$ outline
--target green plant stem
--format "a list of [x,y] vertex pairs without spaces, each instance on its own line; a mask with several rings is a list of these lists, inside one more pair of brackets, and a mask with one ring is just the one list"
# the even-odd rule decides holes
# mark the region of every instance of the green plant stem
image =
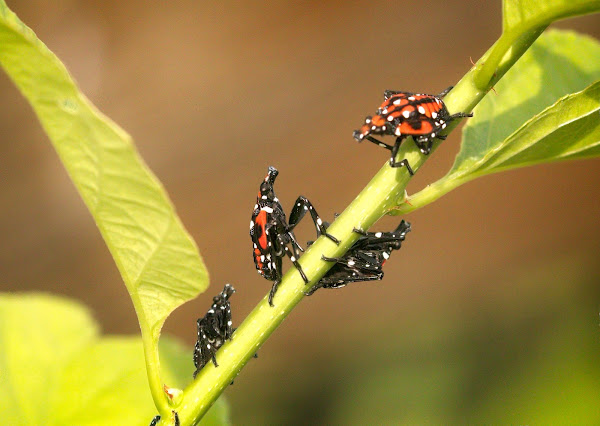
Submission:
[[[194,382],[184,390],[184,400],[178,411],[182,424],[191,424],[202,416],[222,391],[233,379],[244,365],[257,351],[262,344],[300,301],[310,286],[305,284],[296,269],[291,267],[285,275],[274,300],[275,307],[269,307],[266,296],[236,330],[233,340],[222,347],[217,356],[220,367],[216,368],[210,363],[202,369]],[[358,238],[358,234],[351,232],[355,226],[367,229],[383,215],[388,207],[397,203],[396,194],[401,194],[409,180],[409,176],[405,168],[393,169],[386,164],[359,195],[327,231],[343,242],[338,246],[328,239],[321,237],[308,249],[299,260],[306,275],[312,279],[311,284],[316,283],[333,264],[321,260],[321,254],[332,257],[342,256]],[[399,155],[407,157],[416,168],[425,160],[407,145]],[[406,149],[413,151],[408,153]]]
[[543,7],[538,9],[536,14],[511,26],[511,23],[507,21],[506,13],[506,4],[504,14],[503,32],[501,36],[487,56],[485,62],[474,77],[475,86],[481,90],[485,90],[491,84],[494,77],[498,75],[502,63],[507,61],[506,54],[514,55],[515,50],[519,51],[522,46],[528,47],[528,40],[532,34],[541,34],[550,23],[567,18],[597,12],[600,7],[600,1],[577,2],[573,2],[567,7],[563,6],[559,7],[548,6],[547,10]]
[[[328,232],[343,242],[338,246],[323,236],[307,249],[299,261],[307,276],[311,278],[311,283],[306,286],[295,268],[290,268],[284,277],[274,300],[275,308],[268,305],[266,296],[236,330],[233,340],[225,344],[217,353],[219,367],[215,368],[210,362],[201,370],[197,377],[184,391],[182,402],[177,408],[182,425],[194,424],[203,416],[213,403],[260,347],[304,296],[305,292],[324,275],[334,265],[321,260],[321,255],[340,258],[359,237],[352,230],[356,227],[366,230],[385,214],[400,206],[406,210],[416,210],[404,202],[405,188],[410,178],[405,168],[391,168],[387,162],[357,197],[329,228]],[[477,88],[473,80],[477,65],[459,82],[445,100],[450,112],[469,111],[484,97],[491,85],[484,90]],[[498,80],[526,50],[543,31],[539,30],[521,38],[518,44],[503,57],[490,84]],[[406,158],[416,171],[429,157],[420,154],[412,143],[405,142],[398,153],[398,159]],[[479,61],[485,61],[491,50]]]
[[[146,327],[142,326],[141,332],[148,380],[151,393],[154,403],[158,411],[162,418],[167,418],[172,409],[164,391],[164,385],[160,373],[160,362],[158,346],[157,344],[159,336]],[[140,321],[140,324],[147,324],[147,322]],[[156,329],[160,330],[160,326]]]
[[[515,44],[517,40],[522,34],[522,26],[514,28],[508,32],[504,32],[493,47],[489,55],[481,65],[481,67],[474,77],[473,80],[477,88],[482,90],[489,86],[496,73],[497,75],[499,65],[506,54]],[[542,30],[546,27],[545,25]]]
[[433,202],[445,194],[466,182],[467,180],[455,179],[453,180],[447,180],[435,182],[434,184],[428,186],[426,191],[424,190],[419,192],[413,196],[407,197],[407,202],[394,208],[393,215],[403,215],[419,209]]
[[[152,329],[148,327],[148,321],[143,320],[144,311],[141,307],[141,302],[139,298],[132,296],[132,301],[137,314],[140,320],[141,334],[148,381],[151,394],[156,408],[162,419],[169,419],[172,408],[168,399],[164,391],[164,383],[161,376],[159,350],[158,343],[162,324],[158,324],[156,328]],[[119,261],[115,258],[115,260],[120,269]]]
[[[471,111],[488,91],[480,91],[475,82],[475,78],[478,74],[479,64],[488,61],[488,55],[495,50],[499,40],[478,62],[473,69],[462,78],[445,100],[446,105],[453,111]],[[457,187],[475,178],[478,174],[472,173],[467,178],[457,173],[455,178],[432,184],[414,195],[407,198],[407,202],[393,207],[389,214],[400,215],[409,213],[425,206],[436,200]],[[496,68],[496,72],[489,84],[494,85],[525,52],[537,38],[541,35],[545,28],[538,28],[534,31],[521,36],[520,40],[504,56]],[[457,99],[453,98],[455,93],[461,96]]]

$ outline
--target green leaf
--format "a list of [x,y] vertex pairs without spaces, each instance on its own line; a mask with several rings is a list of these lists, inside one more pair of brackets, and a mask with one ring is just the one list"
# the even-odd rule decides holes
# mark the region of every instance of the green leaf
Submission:
[[20,296],[0,294],[0,390],[1,398],[0,407],[2,423],[15,425],[34,424],[52,424],[49,420],[54,414],[53,406],[41,402],[50,402],[57,397],[56,391],[61,379],[61,371],[76,357],[86,350],[94,341],[98,332],[97,327],[86,310],[77,304],[67,300],[56,299],[47,295],[33,294]]
[[481,65],[481,68],[474,78],[476,86],[481,90],[489,90],[489,85],[493,83],[494,76],[507,52],[521,42],[524,36],[530,33],[540,32],[553,22],[566,18],[600,11],[600,0],[503,0],[503,32],[501,37],[494,46],[492,51]]
[[62,63],[7,7],[4,1],[0,1],[0,63],[21,92],[31,104],[76,187],[93,216],[119,269],[134,303],[142,329],[148,329],[156,339],[165,319],[176,307],[193,298],[208,286],[208,276],[195,244],[182,225],[163,187],[139,156],[129,135],[97,110],[80,91]]
[[[47,422],[57,424],[89,425],[102,424],[132,424],[147,425],[154,415],[155,411],[147,384],[144,366],[144,355],[140,339],[133,337],[107,337],[96,341],[89,345],[75,357],[62,369],[58,371],[60,378],[58,385],[53,390],[53,397],[50,401],[52,410]],[[57,345],[64,343],[60,340]]]
[[[5,425],[148,425],[156,413],[148,388],[141,339],[136,337],[99,336],[97,326],[86,309],[75,302],[43,294],[9,295],[0,293],[0,393],[2,397],[0,404],[0,417]],[[166,376],[182,387],[191,380],[193,365],[190,349],[184,348],[173,339],[161,339],[162,363]],[[227,404],[221,399],[211,409],[201,424],[212,425],[229,424]]]
[[521,167],[538,163],[580,158],[590,158],[600,155],[600,80],[583,91],[565,97],[536,116],[496,147],[479,161],[477,168],[473,168],[467,173],[476,173],[480,175]]
[[[483,175],[539,163],[559,161],[569,159],[594,157],[599,155],[600,127],[598,104],[598,83],[593,83],[600,79],[600,44],[594,40],[571,32],[551,31],[542,36],[496,86],[496,93],[490,92],[474,110],[474,117],[468,121],[463,130],[463,141],[453,166],[447,175],[410,198],[411,206],[401,205],[399,211],[410,211],[429,203],[462,184]],[[567,94],[580,91],[572,95]]]
[[463,130],[463,142],[450,174],[471,172],[468,164],[479,161],[490,152],[497,149],[509,135],[524,125],[526,121],[554,103],[561,97],[582,90],[600,78],[600,44],[594,39],[571,32],[559,31],[549,31],[540,37],[496,86],[496,93],[490,92],[474,110],[474,117],[468,121]]
[[542,1],[536,0],[504,0],[503,5],[503,31],[509,31],[516,27],[522,26],[531,27],[542,25],[546,25],[560,19],[585,14],[592,13],[600,10],[600,0],[546,0]]

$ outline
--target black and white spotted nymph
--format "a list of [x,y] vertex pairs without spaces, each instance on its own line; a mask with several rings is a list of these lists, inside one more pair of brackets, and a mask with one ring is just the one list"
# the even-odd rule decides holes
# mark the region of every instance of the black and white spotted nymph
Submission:
[[393,232],[366,232],[356,229],[353,231],[362,235],[353,245],[344,256],[337,258],[321,257],[326,261],[336,263],[327,273],[306,295],[310,295],[320,288],[340,288],[354,282],[380,280],[384,277],[382,267],[390,256],[392,251],[400,249],[407,233],[411,231],[411,224],[403,220]]
[[219,366],[216,359],[216,352],[226,341],[231,339],[232,335],[235,330],[232,326],[232,317],[229,299],[235,291],[234,287],[227,283],[222,292],[213,298],[213,304],[204,317],[197,319],[197,341],[195,345],[194,354],[193,358],[196,369],[194,376],[211,360],[215,366]]

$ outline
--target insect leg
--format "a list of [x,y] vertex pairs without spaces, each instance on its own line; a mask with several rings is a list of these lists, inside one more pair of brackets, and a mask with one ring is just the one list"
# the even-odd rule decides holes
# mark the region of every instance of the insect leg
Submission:
[[310,280],[308,279],[297,260],[296,256],[289,250],[287,246],[285,247],[284,248],[285,252],[288,256],[300,274],[305,283],[309,283]]
[[403,94],[407,96],[407,97],[414,94],[413,93],[401,91],[389,90],[385,90],[384,93],[384,100],[387,100],[393,96],[400,94]]
[[282,274],[281,270],[282,266],[282,262],[281,257],[276,257],[272,259],[272,267],[274,268],[276,279],[273,284],[269,294],[268,301],[269,305],[272,307],[274,306],[273,299],[278,287],[281,282]]
[[473,117],[473,113],[467,113],[459,112],[461,113],[456,113],[449,116],[448,115],[447,121],[450,121],[457,118],[472,117]]
[[399,135],[396,140],[396,141],[391,153],[390,166],[395,168],[398,167],[406,167],[410,175],[413,176],[414,172],[409,164],[408,160],[404,159],[400,161],[396,161],[395,159],[397,155],[399,149],[404,137]]
[[453,88],[455,86],[450,86],[444,90],[439,94],[436,97],[442,98],[446,96]]
[[364,138],[365,139],[383,148],[387,149],[391,151],[393,148],[393,146],[385,143],[369,135]]
[[305,215],[307,211],[309,212],[315,225],[318,236],[324,235],[334,242],[339,245],[340,241],[336,238],[326,232],[326,228],[311,202],[303,196],[299,196],[295,202],[294,206],[290,214],[289,225],[290,223],[290,229],[293,229]]

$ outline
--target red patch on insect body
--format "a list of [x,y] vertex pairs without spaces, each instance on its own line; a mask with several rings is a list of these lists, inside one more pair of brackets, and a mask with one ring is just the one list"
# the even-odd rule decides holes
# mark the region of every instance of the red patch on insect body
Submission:
[[408,121],[401,121],[396,128],[397,131],[396,134],[409,135],[413,135],[417,136],[430,134],[434,129],[429,119],[412,119]]
[[267,249],[267,238],[266,231],[265,227],[267,222],[267,212],[262,209],[254,220],[255,226],[258,226],[260,230],[260,235],[258,240],[259,246],[263,249]]
[[264,265],[262,261],[261,262],[261,257],[262,253],[261,253],[260,249],[256,248],[255,250],[254,248],[254,256],[257,267],[262,269]]
[[374,125],[378,127],[381,127],[385,125],[386,123],[385,119],[381,115],[377,115],[372,118],[372,125]]

